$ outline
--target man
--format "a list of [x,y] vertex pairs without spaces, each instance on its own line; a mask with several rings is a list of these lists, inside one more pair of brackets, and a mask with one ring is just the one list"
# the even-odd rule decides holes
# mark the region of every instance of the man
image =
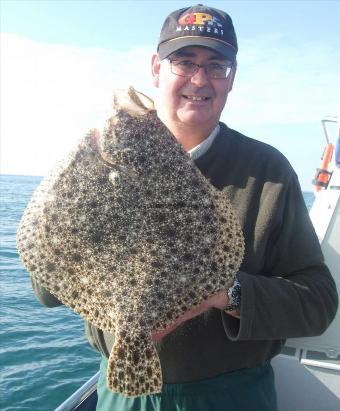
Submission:
[[[171,12],[163,25],[157,52],[152,58],[152,71],[154,84],[160,91],[159,117],[189,154],[199,169],[216,188],[226,189],[236,211],[245,236],[245,256],[241,269],[233,286],[216,294],[195,309],[189,311],[173,325],[162,331],[153,334],[161,361],[165,385],[162,393],[135,398],[127,398],[106,389],[106,372],[107,360],[114,338],[87,323],[87,332],[90,342],[103,353],[102,371],[98,386],[98,410],[161,410],[198,411],[202,410],[273,411],[277,410],[273,374],[270,364],[271,358],[279,353],[286,338],[321,334],[328,326],[335,314],[337,306],[336,288],[328,269],[324,264],[319,244],[308,216],[296,175],[287,161],[278,151],[267,145],[244,136],[219,122],[220,116],[232,88],[236,72],[237,41],[231,18],[224,12],[200,5]],[[35,285],[38,294],[46,301],[39,286]]]

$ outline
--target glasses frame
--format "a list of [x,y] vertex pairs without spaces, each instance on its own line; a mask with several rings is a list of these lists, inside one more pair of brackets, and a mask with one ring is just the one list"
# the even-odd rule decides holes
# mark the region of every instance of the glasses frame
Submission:
[[172,75],[173,74],[182,77],[191,77],[195,75],[199,70],[201,68],[203,68],[207,77],[207,78],[212,79],[220,80],[227,79],[232,71],[233,67],[234,67],[234,63],[230,63],[230,65],[227,65],[227,72],[225,77],[215,77],[210,75],[207,71],[207,67],[213,63],[208,63],[203,65],[190,62],[193,65],[194,69],[192,73],[190,74],[179,74],[175,72],[174,71],[173,66],[173,62],[180,61],[182,61],[175,58],[172,59],[170,58],[165,59],[169,62]]

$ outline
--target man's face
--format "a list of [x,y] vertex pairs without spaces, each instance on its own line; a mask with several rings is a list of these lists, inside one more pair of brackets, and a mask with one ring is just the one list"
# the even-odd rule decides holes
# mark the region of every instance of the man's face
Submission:
[[[156,54],[152,61],[152,66],[155,86],[160,89],[161,105],[160,110],[162,119],[169,123],[188,128],[201,126],[205,129],[212,130],[218,122],[222,111],[225,105],[229,91],[231,90],[235,72],[234,68],[227,78],[221,79],[209,79],[204,69],[200,68],[195,74],[190,77],[184,77],[171,73],[171,66],[168,60],[160,61]],[[185,61],[189,61],[196,64],[203,65],[214,62],[219,63],[229,63],[221,55],[210,49],[199,47],[186,47],[171,55],[170,59]]]

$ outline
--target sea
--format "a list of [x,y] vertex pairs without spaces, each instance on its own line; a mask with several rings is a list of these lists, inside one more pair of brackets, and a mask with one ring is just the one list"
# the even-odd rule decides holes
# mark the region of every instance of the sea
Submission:
[[[0,326],[0,411],[52,411],[94,374],[99,370],[100,355],[88,344],[84,334],[83,320],[64,306],[52,308],[46,308],[36,299],[32,290],[29,276],[18,256],[15,239],[17,227],[22,214],[33,192],[41,180],[41,177],[4,175],[0,175]],[[304,198],[308,208],[310,208],[315,196],[312,192],[304,192]]]

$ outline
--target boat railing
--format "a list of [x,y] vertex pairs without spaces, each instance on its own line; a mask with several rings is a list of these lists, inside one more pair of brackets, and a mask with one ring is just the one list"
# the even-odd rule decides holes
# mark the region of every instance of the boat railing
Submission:
[[[94,375],[77,390],[60,405],[54,411],[67,411],[80,410],[85,411],[95,410],[95,406],[97,399],[96,392],[98,379],[99,379],[100,372],[99,371]],[[88,400],[93,395],[93,401]],[[90,404],[93,403],[93,405]]]
[[321,120],[322,126],[325,136],[328,145],[331,141],[331,140],[329,136],[328,131],[326,124],[329,123],[337,123],[338,121],[337,117],[335,116],[326,116]]

